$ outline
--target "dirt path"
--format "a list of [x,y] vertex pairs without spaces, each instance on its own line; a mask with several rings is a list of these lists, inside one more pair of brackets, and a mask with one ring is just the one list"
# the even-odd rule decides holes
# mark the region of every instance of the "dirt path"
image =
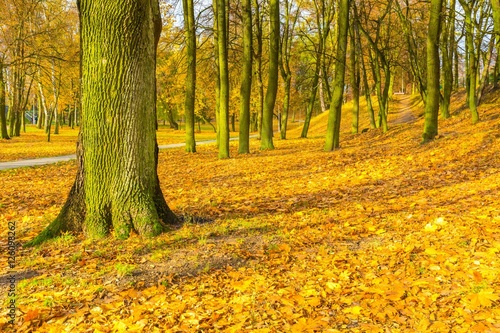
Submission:
[[417,120],[418,118],[415,112],[418,110],[414,98],[410,95],[394,95],[393,99],[390,106],[389,117],[389,125],[396,125],[400,124],[411,123]]

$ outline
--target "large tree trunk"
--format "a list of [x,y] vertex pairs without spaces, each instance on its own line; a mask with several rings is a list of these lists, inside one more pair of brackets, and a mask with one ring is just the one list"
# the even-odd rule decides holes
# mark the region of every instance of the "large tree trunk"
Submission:
[[79,0],[81,26],[82,68],[82,125],[80,146],[83,150],[78,154],[79,172],[68,199],[56,220],[29,244],[33,245],[66,231],[82,231],[90,238],[105,237],[113,228],[118,238],[126,238],[132,230],[144,236],[153,236],[159,234],[167,223],[175,222],[176,218],[167,205],[162,195],[156,170],[158,153],[155,129],[155,86],[156,46],[161,29],[161,20],[157,1],[113,0],[105,3],[88,0]]
[[187,69],[186,84],[185,107],[186,129],[186,144],[185,148],[186,152],[196,152],[195,131],[195,104],[196,82],[196,36],[193,0],[183,0],[184,24],[186,32],[186,42],[187,62],[188,66]]
[[251,97],[252,75],[252,55],[253,51],[252,46],[252,15],[251,0],[245,0],[243,4],[243,68],[241,78],[241,84],[240,93],[241,97],[240,102],[239,133],[239,143],[238,152],[241,154],[246,154],[250,152],[249,142],[250,128],[250,105]]
[[279,56],[280,32],[279,0],[270,0],[270,24],[269,65],[268,84],[264,104],[261,140],[261,150],[274,149],[273,138],[273,115],[278,86]]
[[439,86],[440,72],[439,49],[439,39],[441,27],[441,22],[442,0],[431,0],[431,7],[427,41],[427,99],[425,105],[425,118],[423,138],[424,143],[433,139],[438,133],[438,125],[439,103],[440,95]]
[[336,68],[332,98],[329,114],[325,146],[325,151],[331,151],[340,147],[340,134],[341,112],[344,91],[346,58],[347,48],[347,39],[349,23],[349,12],[350,0],[341,0],[340,2],[338,18],[338,25],[336,61]]

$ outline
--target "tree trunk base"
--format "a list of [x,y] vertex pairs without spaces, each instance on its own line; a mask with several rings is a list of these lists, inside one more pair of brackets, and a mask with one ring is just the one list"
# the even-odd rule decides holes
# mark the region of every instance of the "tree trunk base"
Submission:
[[[112,227],[117,238],[122,239],[128,238],[130,232],[135,231],[139,234],[146,237],[152,237],[170,229],[169,225],[177,224],[179,221],[178,217],[171,211],[166,202],[161,190],[158,177],[156,177],[156,185],[153,199],[149,204],[143,202],[135,207],[130,207],[121,211],[105,212],[100,217],[88,215],[85,202],[83,156],[83,152],[80,138],[77,145],[77,161],[79,166],[77,175],[66,202],[55,220],[38,235],[32,240],[24,245],[24,247],[30,247],[39,245],[46,241],[59,236],[64,233],[68,232],[75,233],[85,233],[87,237],[96,238],[102,238],[108,235]],[[157,164],[158,158],[158,147],[156,144],[155,152]],[[87,228],[92,224],[92,228]]]

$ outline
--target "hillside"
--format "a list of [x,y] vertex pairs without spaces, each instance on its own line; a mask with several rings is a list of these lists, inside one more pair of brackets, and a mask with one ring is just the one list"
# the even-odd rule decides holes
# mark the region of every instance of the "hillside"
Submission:
[[[423,125],[422,108],[406,96],[397,96],[389,114],[390,130],[384,134],[379,129],[351,135],[347,106],[344,115],[340,150],[328,153],[323,150],[326,113],[313,119],[309,139],[275,140],[275,151],[258,151],[258,141],[252,140],[252,155],[238,156],[232,143],[232,159],[218,161],[215,147],[203,145],[195,156],[177,149],[160,152],[159,175],[167,202],[184,222],[157,238],[145,240],[135,236],[125,241],[110,239],[91,241],[68,234],[34,249],[19,249],[16,276],[18,283],[19,332],[93,331],[98,332],[220,332],[494,332],[500,330],[500,278],[497,259],[500,248],[500,110],[497,105],[500,95],[498,91],[489,94],[479,110],[482,121],[473,127],[460,95],[455,96],[452,119],[440,120],[440,136],[426,145],[420,144]],[[0,184],[11,184],[0,193],[0,222],[15,221],[18,240],[23,243],[32,238],[56,216],[69,190],[76,170],[72,163],[0,172]],[[0,329],[5,330],[6,315],[2,313]],[[1,242],[7,241],[7,230],[2,230]]]

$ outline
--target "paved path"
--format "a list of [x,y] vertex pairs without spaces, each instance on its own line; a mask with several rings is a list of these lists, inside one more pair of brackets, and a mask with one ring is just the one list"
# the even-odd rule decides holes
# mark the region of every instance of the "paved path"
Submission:
[[[76,159],[76,154],[61,156],[52,157],[20,160],[8,162],[0,162],[0,170],[15,169],[13,168],[28,167],[52,164],[71,160]],[[159,148],[162,149],[169,149],[183,147],[185,146],[185,143],[174,143],[176,144],[160,145]],[[216,140],[207,140],[205,141],[201,141],[196,143],[196,145],[203,145],[216,143]],[[230,138],[231,141],[239,140],[237,136],[236,138]],[[256,137],[254,134],[251,138]]]

